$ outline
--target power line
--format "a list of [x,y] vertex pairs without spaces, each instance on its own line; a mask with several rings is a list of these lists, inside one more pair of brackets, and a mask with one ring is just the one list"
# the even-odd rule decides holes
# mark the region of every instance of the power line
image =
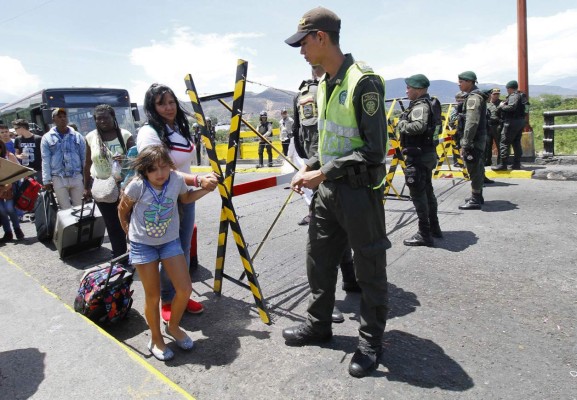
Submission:
[[16,15],[7,19],[3,20],[0,21],[0,24],[5,24],[3,23],[9,22],[18,18],[24,15],[28,14],[32,11],[34,11],[54,1],[55,0],[48,0],[43,3],[30,9],[24,11],[19,14]]
[[291,96],[293,96],[296,94],[293,92],[288,92],[288,91],[277,88],[264,84],[257,82],[251,81],[247,79],[246,82],[254,84],[268,88],[278,91]]

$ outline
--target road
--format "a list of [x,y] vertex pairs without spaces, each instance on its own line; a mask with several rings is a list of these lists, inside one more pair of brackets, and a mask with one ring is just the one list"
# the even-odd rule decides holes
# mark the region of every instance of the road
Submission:
[[[497,184],[485,187],[483,211],[462,211],[457,208],[470,193],[469,184],[455,178],[434,181],[444,239],[435,240],[435,248],[406,248],[401,242],[416,231],[416,216],[411,202],[389,198],[386,202],[387,229],[393,248],[387,253],[390,309],[385,338],[385,351],[378,370],[371,376],[360,380],[348,376],[347,367],[357,342],[359,296],[337,289],[337,304],[344,313],[346,321],[333,327],[334,339],[323,346],[289,347],[284,344],[281,329],[301,322],[307,306],[308,290],[304,260],[306,228],[296,224],[307,212],[304,200],[294,195],[253,263],[273,321],[271,325],[262,324],[249,291],[225,279],[221,297],[213,295],[212,288],[221,198],[214,192],[197,203],[198,244],[201,267],[193,276],[193,296],[207,308],[202,316],[185,315],[183,326],[195,341],[195,349],[188,354],[177,350],[175,360],[164,364],[149,356],[146,346],[149,335],[143,315],[143,295],[140,281],[134,281],[134,307],[128,319],[105,330],[197,399],[386,399],[577,398],[576,298],[575,255],[577,208],[575,198],[577,182],[529,179],[497,179]],[[30,239],[0,247],[0,254],[14,262],[64,302],[71,305],[83,270],[109,258],[109,242],[100,249],[60,261],[54,248]],[[290,191],[280,186],[232,199],[250,252],[254,253]],[[232,276],[240,276],[242,269],[238,252],[230,236],[224,272]],[[237,173],[236,182],[247,182],[267,174]],[[25,223],[22,228],[28,237],[34,237],[33,224]],[[402,177],[395,177],[394,186],[402,189]],[[34,398],[45,398],[40,390]]]

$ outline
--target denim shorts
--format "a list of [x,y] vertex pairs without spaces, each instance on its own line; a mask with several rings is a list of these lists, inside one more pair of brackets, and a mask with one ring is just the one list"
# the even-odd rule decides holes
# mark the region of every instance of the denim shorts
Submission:
[[134,242],[130,242],[130,262],[135,265],[144,264],[159,260],[167,259],[171,257],[184,254],[181,245],[181,240],[178,238],[162,245],[150,245]]

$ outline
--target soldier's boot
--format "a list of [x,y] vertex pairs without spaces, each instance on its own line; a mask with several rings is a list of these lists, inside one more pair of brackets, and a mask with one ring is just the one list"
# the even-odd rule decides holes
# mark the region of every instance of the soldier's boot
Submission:
[[501,159],[499,163],[495,166],[490,168],[494,171],[507,171],[507,166],[508,158],[506,157],[501,157]]
[[442,238],[443,236],[442,230],[441,230],[438,218],[436,215],[429,217],[431,236],[435,238]]
[[352,256],[352,250],[349,248],[344,254],[340,264],[341,274],[342,272],[342,290],[349,292],[360,292],[361,289],[357,282],[355,273],[354,268],[354,264]]
[[481,210],[483,202],[482,194],[480,193],[472,193],[472,197],[468,199],[464,205],[460,205],[458,208],[462,210]]
[[404,245],[409,246],[422,246],[433,247],[433,238],[432,240],[430,225],[428,220],[424,221],[419,220],[419,229],[417,233],[410,238],[403,241]]
[[[483,204],[484,204],[484,198],[482,194],[483,193],[479,193],[480,197],[480,203]],[[471,197],[467,197],[469,198],[465,198],[465,202],[467,203],[468,202],[473,198]]]
[[484,178],[484,184],[491,184],[495,183],[495,181],[490,179],[485,175]]

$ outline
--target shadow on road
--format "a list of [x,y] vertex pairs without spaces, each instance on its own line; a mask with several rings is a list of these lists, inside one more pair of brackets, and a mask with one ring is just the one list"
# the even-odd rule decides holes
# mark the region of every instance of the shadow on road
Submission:
[[453,391],[465,391],[471,389],[474,385],[473,380],[456,361],[446,354],[442,348],[430,340],[421,338],[405,332],[394,330],[385,333],[384,342],[384,351],[379,362],[387,368],[388,372],[377,370],[374,375],[382,375],[390,381],[403,382],[415,386],[426,388],[438,388]]
[[44,371],[46,354],[41,352],[36,348],[26,348],[0,352],[0,398],[5,399],[27,399],[33,397],[45,377]]
[[435,243],[435,248],[439,248],[453,252],[461,252],[471,246],[477,244],[478,238],[476,234],[470,231],[443,231],[443,239],[436,239],[434,243]]
[[517,204],[511,202],[506,200],[490,200],[485,202],[483,206],[482,211],[487,212],[497,212],[510,211],[515,210],[519,208]]

